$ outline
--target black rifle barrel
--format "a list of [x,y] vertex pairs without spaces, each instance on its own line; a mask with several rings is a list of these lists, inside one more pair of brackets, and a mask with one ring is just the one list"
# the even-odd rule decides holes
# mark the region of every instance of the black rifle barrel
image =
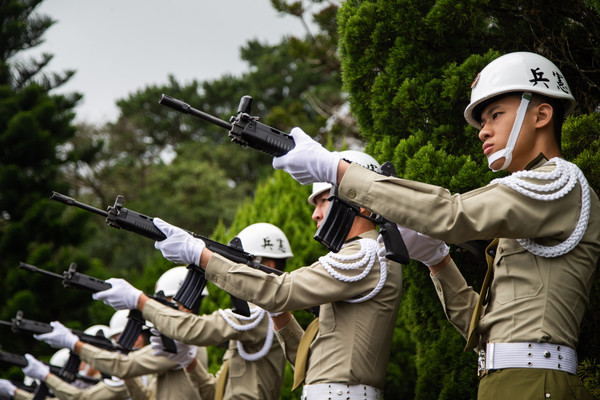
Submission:
[[31,271],[31,272],[35,272],[63,280],[65,276],[53,272],[38,268],[38,267],[22,262],[19,263],[19,268]]
[[196,109],[192,107],[188,104],[184,102],[167,95],[162,94],[159,100],[159,104],[167,106],[175,110],[183,113],[187,113],[212,123],[228,130],[231,131],[233,125],[209,114]]
[[64,195],[60,193],[53,191],[50,199],[61,202],[68,205],[77,207],[97,214],[106,217],[108,216],[108,212],[83,203],[79,202],[72,198]]

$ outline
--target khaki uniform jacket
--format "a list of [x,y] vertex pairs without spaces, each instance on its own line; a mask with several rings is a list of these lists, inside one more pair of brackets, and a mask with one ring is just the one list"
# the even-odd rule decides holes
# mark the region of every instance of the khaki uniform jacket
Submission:
[[[167,336],[182,342],[200,346],[219,345],[229,340],[229,346],[222,361],[229,359],[229,368],[224,396],[225,399],[278,399],[282,384],[285,371],[285,358],[278,342],[274,339],[269,352],[263,358],[250,362],[243,359],[237,349],[237,343],[241,342],[246,353],[252,354],[260,351],[263,347],[267,333],[269,318],[266,314],[261,321],[255,328],[245,331],[239,331],[230,326],[224,319],[218,311],[208,315],[195,315],[171,309],[153,300],[148,300],[144,306],[143,311],[144,318],[152,322],[159,331]],[[206,382],[211,379],[205,375],[203,379],[196,377],[195,385],[206,388]],[[206,369],[195,368],[193,374],[199,374]],[[237,323],[243,325],[249,322],[232,318]]]
[[167,358],[153,355],[153,350],[149,345],[125,355],[120,353],[104,350],[88,344],[84,344],[79,355],[81,359],[96,369],[106,374],[124,379],[149,374],[157,374],[155,399],[159,400],[172,399],[201,399],[190,383],[185,373],[178,363]]
[[[402,281],[401,265],[391,262],[387,263],[387,279],[380,292],[369,300],[361,303],[349,303],[344,300],[365,296],[377,286],[380,278],[380,267],[377,257],[370,273],[357,282],[343,282],[332,276],[319,262],[279,276],[264,273],[241,264],[236,264],[216,254],[211,257],[206,269],[206,278],[233,295],[273,312],[299,310],[320,305],[319,330],[310,347],[305,384],[311,384],[335,382],[351,384],[362,384],[383,388],[400,298]],[[355,240],[350,242],[339,251],[340,256],[356,254],[360,248],[360,243]],[[360,238],[377,239],[378,232],[374,230],[361,234]],[[347,275],[354,274],[349,271],[341,271]],[[355,274],[364,271],[362,266]]]
[[[482,342],[545,342],[575,347],[578,341],[580,324],[589,301],[589,295],[600,251],[600,206],[597,195],[590,189],[590,215],[587,229],[580,243],[567,254],[553,258],[539,257],[525,250],[515,239],[520,238],[532,238],[538,243],[548,246],[563,242],[574,230],[581,211],[581,189],[578,183],[565,197],[551,201],[542,201],[527,197],[502,184],[494,183],[461,195],[451,195],[446,189],[417,182],[382,176],[352,164],[344,176],[339,189],[342,198],[367,208],[401,225],[451,243],[461,243],[469,240],[501,238],[494,262],[494,277],[490,290],[491,298],[478,327]],[[455,265],[451,263],[432,278],[447,316],[466,338],[470,319],[478,296],[467,284]],[[551,171],[556,167],[552,164],[541,166],[547,160],[541,157],[529,164],[537,171]]]

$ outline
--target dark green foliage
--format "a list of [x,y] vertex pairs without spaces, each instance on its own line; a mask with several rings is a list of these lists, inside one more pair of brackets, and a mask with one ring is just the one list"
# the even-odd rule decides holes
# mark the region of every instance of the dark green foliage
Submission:
[[[3,289],[0,293],[0,319],[10,319],[21,309],[27,318],[49,322],[53,317],[75,327],[85,327],[92,322],[86,309],[92,302],[89,294],[64,289],[61,283],[17,268],[19,261],[25,261],[58,272],[67,268],[71,262],[78,262],[82,271],[93,271],[101,276],[104,269],[90,262],[89,258],[73,250],[71,246],[79,244],[90,234],[84,229],[82,215],[62,213],[65,208],[48,200],[51,191],[65,188],[60,182],[60,168],[64,161],[61,147],[76,133],[72,123],[74,107],[81,96],[77,94],[67,95],[53,95],[48,92],[64,83],[71,76],[71,72],[46,74],[42,71],[52,56],[46,54],[39,60],[19,61],[18,52],[40,44],[44,31],[54,23],[49,18],[33,13],[40,1],[8,1],[2,3],[0,39],[0,188],[0,252],[2,256],[0,263],[0,281]],[[1,327],[2,344],[6,350],[18,353],[32,352],[45,359],[55,351],[36,341],[30,336],[12,334],[7,327]]]

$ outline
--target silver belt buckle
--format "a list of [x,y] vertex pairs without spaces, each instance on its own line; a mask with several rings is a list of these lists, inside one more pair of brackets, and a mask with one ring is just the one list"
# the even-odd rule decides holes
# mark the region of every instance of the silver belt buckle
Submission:
[[486,367],[486,353],[484,349],[479,350],[478,364],[477,375],[479,378],[483,377],[486,373],[487,372]]

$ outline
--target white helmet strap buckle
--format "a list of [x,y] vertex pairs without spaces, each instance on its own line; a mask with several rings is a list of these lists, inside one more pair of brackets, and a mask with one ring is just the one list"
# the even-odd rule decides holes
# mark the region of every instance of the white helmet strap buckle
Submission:
[[[522,96],[515,120],[512,127],[506,147],[496,152],[488,157],[488,165],[490,169],[495,172],[506,169],[510,164],[512,160],[512,154],[521,130],[528,106],[532,98],[532,94],[529,92],[524,92]],[[492,168],[493,163],[504,156],[505,160],[501,168],[497,169]]]

